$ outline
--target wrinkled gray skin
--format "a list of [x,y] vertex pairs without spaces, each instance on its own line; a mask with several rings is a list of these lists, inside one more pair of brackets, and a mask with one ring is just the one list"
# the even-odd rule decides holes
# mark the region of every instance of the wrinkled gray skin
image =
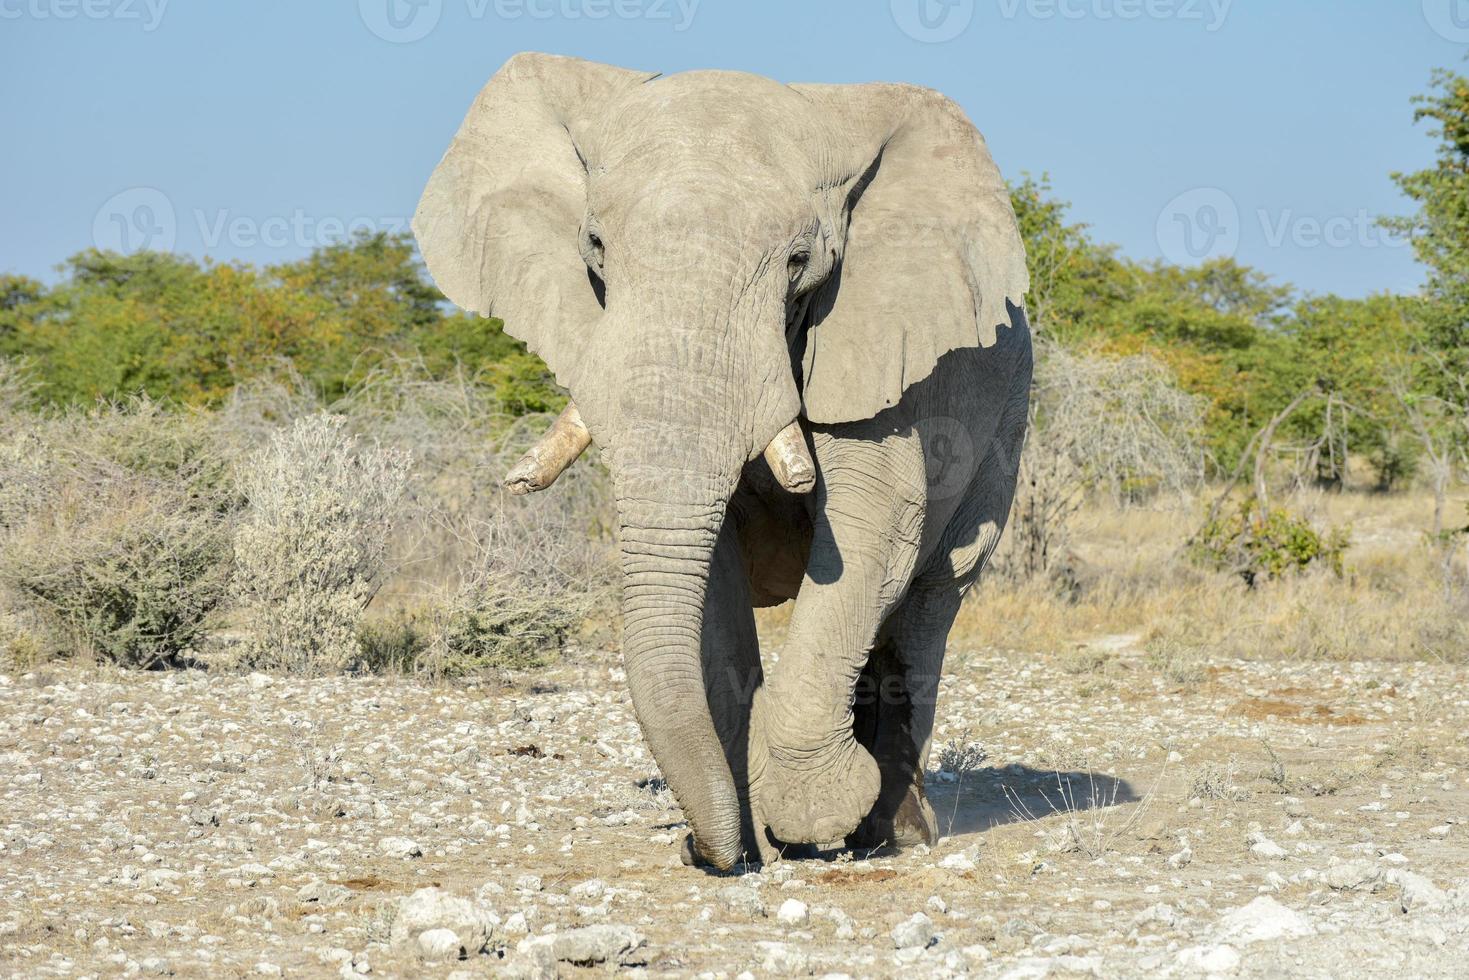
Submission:
[[[738,72],[694,72],[665,78],[551,55],[518,54],[485,86],[425,192],[413,225],[432,276],[455,304],[494,316],[544,358],[572,395],[611,468],[621,525],[626,672],[636,712],[650,748],[690,822],[695,856],[725,870],[744,857],[770,859],[786,844],[934,841],[937,827],[921,787],[946,636],[963,595],[997,542],[1010,507],[1026,414],[1032,351],[1021,302],[1028,288],[1023,251],[1004,185],[980,137],[953,103],[931,91],[901,85],[789,86]],[[798,497],[777,486],[760,454],[775,434],[799,417],[820,472],[815,492]],[[762,676],[751,607],[796,598],[787,642],[770,676]]]

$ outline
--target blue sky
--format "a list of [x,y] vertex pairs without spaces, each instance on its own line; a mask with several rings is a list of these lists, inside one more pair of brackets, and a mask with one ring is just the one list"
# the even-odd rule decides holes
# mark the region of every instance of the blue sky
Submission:
[[1433,142],[1412,121],[1411,95],[1425,91],[1434,65],[1462,69],[1469,46],[1469,0],[562,0],[0,0],[0,128],[0,269],[50,279],[62,258],[91,245],[168,247],[190,254],[267,263],[291,259],[353,227],[401,227],[476,90],[510,54],[531,48],[666,72],[711,67],[746,70],[788,81],[909,81],[938,88],[961,103],[986,136],[1006,176],[1047,172],[1078,218],[1133,257],[1187,261],[1226,252],[1304,290],[1352,295],[1417,288],[1422,278],[1409,250],[1374,230],[1372,217],[1410,210],[1387,175],[1429,163]]

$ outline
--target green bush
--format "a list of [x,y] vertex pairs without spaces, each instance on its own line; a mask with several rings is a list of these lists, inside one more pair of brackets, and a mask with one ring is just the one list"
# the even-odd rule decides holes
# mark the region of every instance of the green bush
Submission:
[[231,494],[203,423],[196,415],[166,413],[144,399],[51,417],[38,416],[0,441],[0,587],[13,611],[38,626],[55,652],[90,656],[124,666],[149,667],[180,662],[200,642],[227,593],[230,563]]
[[1336,528],[1324,533],[1316,529],[1305,519],[1281,507],[1264,506],[1252,495],[1230,513],[1207,522],[1192,544],[1193,556],[1200,564],[1237,574],[1252,588],[1259,579],[1277,579],[1289,573],[1314,566],[1327,568],[1341,576],[1344,552],[1350,546],[1346,529]]

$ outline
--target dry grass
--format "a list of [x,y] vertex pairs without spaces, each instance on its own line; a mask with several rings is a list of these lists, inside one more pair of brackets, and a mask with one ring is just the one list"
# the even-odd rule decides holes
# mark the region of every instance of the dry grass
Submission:
[[[1427,495],[1313,494],[1290,502],[1324,525],[1349,526],[1352,540],[1342,576],[1312,571],[1248,589],[1237,576],[1198,568],[1187,559],[1182,546],[1202,519],[1202,504],[1187,504],[1168,510],[1090,508],[1083,512],[1069,563],[1068,589],[1038,579],[1017,585],[996,577],[978,586],[956,621],[951,641],[961,646],[1070,651],[1077,644],[1106,635],[1131,634],[1147,648],[1150,661],[1178,684],[1196,681],[1206,658],[1330,660],[1464,660],[1469,653],[1469,573],[1462,548],[1447,555],[1426,540],[1433,500]],[[1066,653],[1079,670],[1084,670],[1093,654]]]

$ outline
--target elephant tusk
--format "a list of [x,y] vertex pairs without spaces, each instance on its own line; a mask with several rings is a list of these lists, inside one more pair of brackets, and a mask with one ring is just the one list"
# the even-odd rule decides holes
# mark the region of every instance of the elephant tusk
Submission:
[[773,438],[765,450],[763,455],[777,481],[788,491],[798,494],[805,494],[814,489],[816,481],[816,469],[806,443],[805,437],[798,420],[793,420]]
[[510,470],[503,481],[504,488],[514,495],[522,495],[542,490],[550,486],[591,444],[591,437],[574,402],[569,402],[550,428]]

